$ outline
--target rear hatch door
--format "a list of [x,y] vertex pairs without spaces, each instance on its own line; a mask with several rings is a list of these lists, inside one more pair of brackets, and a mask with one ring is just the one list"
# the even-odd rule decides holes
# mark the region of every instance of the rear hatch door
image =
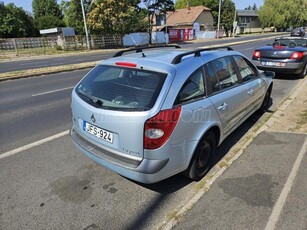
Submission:
[[74,120],[74,126],[82,136],[95,145],[109,151],[116,156],[139,159],[143,159],[143,146],[144,124],[148,118],[152,116],[158,111],[164,96],[162,92],[166,91],[164,82],[165,82],[168,74],[128,67],[103,65],[98,65],[78,84],[73,92],[72,101],[72,109]]

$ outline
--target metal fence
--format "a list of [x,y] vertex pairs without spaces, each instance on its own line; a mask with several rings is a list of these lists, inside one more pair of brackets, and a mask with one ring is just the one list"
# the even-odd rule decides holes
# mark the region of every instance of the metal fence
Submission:
[[[57,37],[42,37],[22,38],[0,39],[0,50],[13,50],[17,51],[23,49],[46,48],[53,48],[65,50],[78,50],[87,49],[86,36],[81,36],[63,37],[59,36]],[[89,37],[90,49],[96,49],[112,47],[122,47],[123,43],[122,36],[118,35],[91,35]]]

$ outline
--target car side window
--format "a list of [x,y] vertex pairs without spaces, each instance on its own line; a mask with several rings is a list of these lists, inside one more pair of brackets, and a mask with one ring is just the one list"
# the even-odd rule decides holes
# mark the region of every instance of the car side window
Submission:
[[196,98],[205,96],[206,92],[205,88],[206,89],[203,75],[202,68],[200,68],[194,72],[186,81],[180,91],[177,97],[177,103],[182,103]]
[[217,77],[213,69],[210,64],[209,65],[208,63],[204,65],[205,75],[208,80],[208,88],[212,89],[211,90],[211,93],[215,93],[221,90],[220,85]]
[[221,89],[225,89],[233,86],[239,83],[239,80],[237,75],[233,64],[231,61],[230,57],[224,57],[212,61],[211,63],[218,78],[220,85]]
[[241,56],[233,56],[234,59],[237,65],[242,78],[243,82],[246,82],[256,78],[257,76],[257,74],[253,67]]

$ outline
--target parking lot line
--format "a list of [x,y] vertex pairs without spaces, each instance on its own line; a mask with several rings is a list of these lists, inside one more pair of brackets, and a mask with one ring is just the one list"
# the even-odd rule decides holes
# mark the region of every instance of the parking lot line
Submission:
[[6,158],[10,156],[12,156],[20,152],[27,150],[36,146],[38,146],[45,143],[56,139],[66,135],[69,134],[69,130],[67,130],[65,131],[54,135],[37,141],[21,147],[15,149],[4,153],[2,154],[0,154],[0,160]]
[[307,138],[306,138],[302,147],[294,164],[290,174],[289,175],[286,182],[284,187],[274,207],[265,229],[266,230],[274,230],[277,223],[282,210],[285,204],[287,197],[291,190],[293,182],[296,176],[297,176],[298,170],[305,154],[306,154],[307,148]]
[[32,97],[39,96],[52,93],[66,90],[74,88],[74,86],[70,87],[68,87],[60,89],[58,89],[50,91],[40,93],[36,94],[33,94]]

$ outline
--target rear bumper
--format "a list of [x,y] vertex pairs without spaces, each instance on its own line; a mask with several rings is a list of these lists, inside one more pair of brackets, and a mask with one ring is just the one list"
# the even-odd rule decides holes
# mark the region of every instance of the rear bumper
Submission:
[[[141,161],[130,159],[129,160],[116,158],[108,151],[104,149],[98,147],[76,132],[76,130],[72,127],[70,134],[73,142],[80,151],[88,157],[103,166],[123,176],[128,178],[139,182],[148,184],[157,182],[183,171],[184,164],[180,167],[177,160],[173,161],[167,157],[167,152],[163,151],[157,154],[165,157],[162,159],[142,159]],[[178,150],[185,149],[181,146],[177,147],[175,146],[173,150],[176,154],[176,156],[180,161],[180,154]],[[184,162],[184,159],[181,159],[181,162]]]
[[255,66],[256,65],[258,69],[262,70],[266,71],[264,70],[272,71],[276,73],[285,74],[298,74],[302,72],[303,68],[303,62],[289,63],[291,62],[285,63],[287,64],[283,67],[268,66],[264,66],[260,63],[262,62],[257,60],[252,60]]

